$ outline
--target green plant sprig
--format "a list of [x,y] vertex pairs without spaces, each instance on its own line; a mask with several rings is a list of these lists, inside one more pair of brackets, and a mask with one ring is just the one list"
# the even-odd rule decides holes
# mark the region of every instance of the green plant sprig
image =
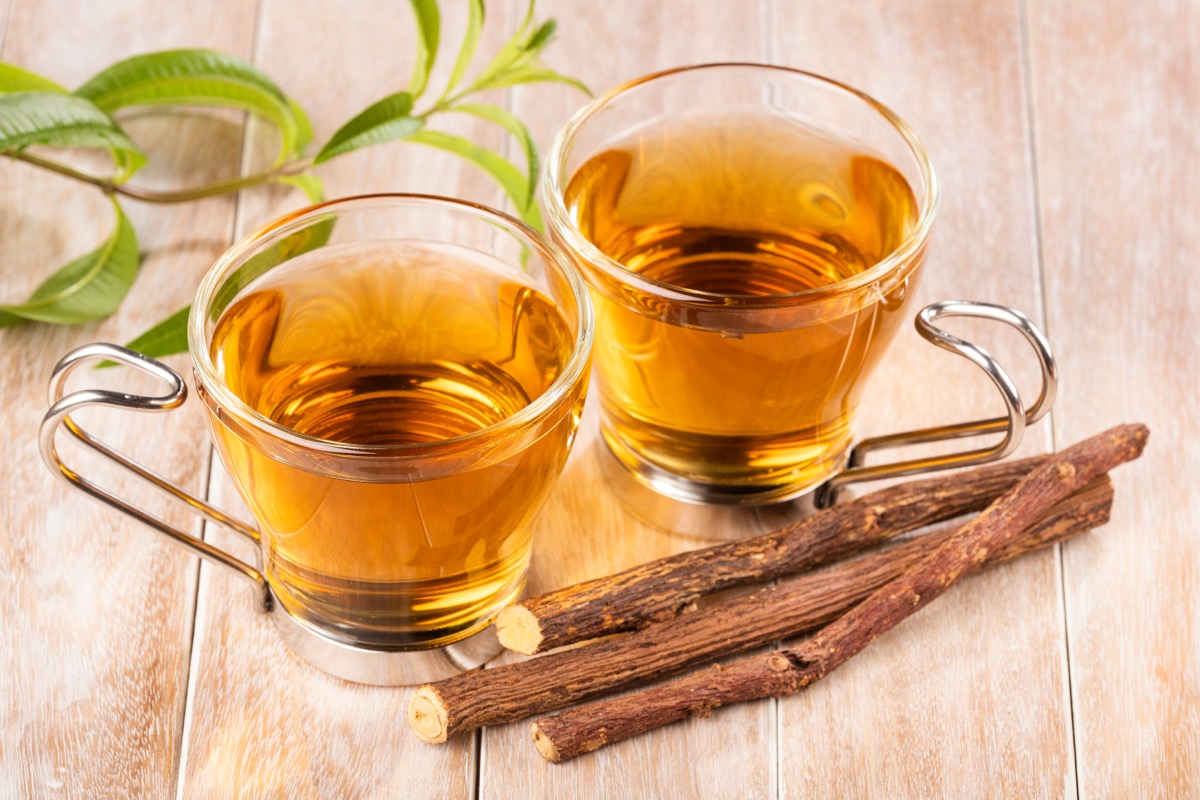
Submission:
[[[349,120],[311,157],[305,154],[313,135],[306,113],[269,78],[251,64],[227,54],[201,49],[163,51],[139,55],[111,65],[72,92],[43,76],[0,62],[0,154],[93,186],[109,197],[115,213],[114,232],[95,250],[68,263],[43,282],[24,303],[0,305],[0,328],[27,322],[74,324],[102,319],[116,311],[139,272],[137,237],[118,201],[122,199],[161,204],[193,201],[270,183],[284,183],[300,189],[315,203],[324,197],[321,181],[311,170],[314,166],[366,147],[401,140],[449,151],[489,174],[508,195],[518,216],[535,227],[542,227],[534,197],[539,165],[537,146],[524,122],[503,107],[474,100],[480,92],[527,83],[562,82],[588,92],[584,85],[543,65],[540,56],[555,34],[553,19],[535,25],[533,0],[516,32],[471,80],[467,80],[485,18],[484,0],[469,0],[467,27],[449,78],[437,99],[416,110],[428,89],[440,39],[440,11],[436,0],[410,0],[418,28],[413,71],[407,89],[384,97]],[[201,106],[238,108],[272,123],[279,133],[279,150],[272,167],[255,173],[182,190],[162,191],[139,187],[128,182],[146,163],[146,156],[120,127],[117,116],[123,109],[148,106],[185,107]],[[445,114],[468,114],[504,128],[522,149],[524,169],[483,145],[431,126]],[[153,357],[186,351],[186,308],[172,314],[131,342],[131,347]],[[42,153],[57,148],[106,149],[114,162],[111,176],[90,174]]]

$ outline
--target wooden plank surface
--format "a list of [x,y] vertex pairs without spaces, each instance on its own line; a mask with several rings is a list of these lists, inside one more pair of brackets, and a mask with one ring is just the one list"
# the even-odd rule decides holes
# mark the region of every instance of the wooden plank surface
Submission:
[[[1059,574],[1055,553],[1047,551],[967,582],[882,639],[825,682],[780,704],[780,797],[838,796],[919,797],[1060,797],[1074,792]],[[963,298],[1008,304],[1040,319],[1041,306],[1017,5],[1009,3],[920,0],[884,4],[871,14],[856,4],[775,3],[772,60],[825,74],[861,88],[892,107],[923,137],[942,182],[943,197],[930,254],[919,286],[917,307],[940,299]],[[993,388],[972,367],[928,346],[909,329],[898,340],[864,404],[859,431],[882,433],[1001,413]],[[1028,402],[1037,394],[1038,380],[1027,345],[996,325],[949,323],[986,346],[1013,372]],[[1028,430],[1025,452],[1037,452],[1049,444],[1046,423]]]
[[[183,797],[462,798],[475,796],[476,749],[471,738],[437,749],[422,744],[408,733],[404,719],[407,691],[354,685],[323,674],[295,658],[280,641],[271,619],[255,612],[243,580],[207,565],[202,568],[182,780]],[[346,120],[376,100],[401,88],[411,72],[413,26],[407,6],[388,0],[342,4],[264,0],[254,61],[269,75],[281,76],[286,91],[310,111],[317,141],[325,141]],[[441,192],[495,205],[502,199],[493,182],[452,157],[412,145],[389,145],[350,155],[318,168],[330,196],[389,191]],[[307,201],[299,193],[275,189],[244,192],[238,216],[238,237]],[[219,462],[215,460],[210,501],[248,516]],[[250,170],[266,168],[277,146],[273,129],[254,126]],[[505,20],[499,13],[485,29],[480,49],[491,53],[503,41]],[[442,28],[443,42],[456,43],[466,18],[447,9]],[[503,137],[477,125],[447,129],[499,147]],[[454,51],[444,51],[431,85],[447,78]],[[231,534],[216,531],[210,539],[228,548],[244,544]]]
[[[533,749],[528,720],[483,732],[479,797],[498,800],[510,797],[549,798],[754,798],[775,796],[774,709],[768,702],[728,710],[723,726],[700,720],[664,730],[652,737],[629,741],[567,764],[550,766]],[[559,41],[547,59],[600,93],[626,80],[679,64],[709,60],[762,60],[762,18],[758,4],[734,4],[712,0],[690,3],[687,16],[701,21],[688,36],[662,36],[676,24],[677,7],[652,0],[611,4],[575,0],[553,4],[552,13],[560,20]],[[538,592],[623,569],[648,560],[704,544],[696,539],[669,534],[640,522],[622,507],[602,475],[602,446],[595,417],[598,404],[592,401],[574,452],[555,492],[536,522],[530,592]],[[555,133],[586,98],[568,87],[518,87],[514,92],[514,109],[529,125],[547,149]],[[752,515],[741,521],[748,534],[762,530]],[[732,729],[745,744],[735,749],[728,747]]]
[[1200,203],[1195,177],[1200,171],[1200,8],[1193,2],[1118,3],[1050,0],[1030,4],[1029,20],[1041,225],[1051,330],[1063,356],[1063,392],[1055,427],[1059,446],[1118,420],[1144,420],[1154,433],[1146,457],[1120,474],[1113,521],[1104,534],[1065,547],[1064,570],[1080,797],[1200,797],[1200,491],[1200,454],[1194,445],[1200,426],[1195,393],[1200,381]]
[[[4,479],[0,484],[4,531],[0,542],[0,698],[0,797],[167,797],[175,789],[198,565],[151,532],[56,483],[37,454],[36,429],[46,405],[46,386],[53,364],[72,347],[95,340],[125,341],[188,300],[199,277],[227,243],[233,223],[234,200],[225,197],[186,208],[152,208],[125,203],[146,256],[142,274],[119,316],[98,324],[69,328],[30,326],[0,332],[0,426],[4,431]],[[196,43],[249,55],[250,31],[237,23],[238,3],[225,0],[188,10],[140,0],[101,4],[63,0],[59,2],[15,2],[9,14],[2,58],[75,86],[111,61],[149,49]],[[3,299],[19,301],[53,269],[96,246],[111,230],[113,212],[98,191],[5,159],[0,164],[0,232]],[[209,457],[199,419],[93,414],[84,418],[104,440],[133,453],[192,490],[203,488]],[[241,143],[224,122],[143,118],[128,126],[155,158],[171,164],[170,179],[198,183],[224,178],[219,167],[235,160]],[[160,497],[115,476],[68,444],[63,455],[137,501],[162,510]],[[78,382],[133,390],[155,388],[116,371],[87,375]],[[140,185],[156,185],[165,175],[152,172],[138,178]],[[170,513],[169,520],[198,530],[186,514]]]
[[[1155,432],[1146,459],[1118,474],[1115,522],[1093,536],[967,582],[804,695],[729,709],[556,767],[541,761],[522,722],[439,747],[420,745],[402,723],[408,691],[354,686],[323,675],[289,655],[242,582],[180,554],[151,533],[55,484],[37,457],[35,435],[50,367],[69,348],[89,340],[123,341],[189,299],[200,276],[232,238],[305,201],[280,186],[180,207],[127,206],[147,255],[138,284],[119,316],[74,329],[34,326],[0,331],[0,430],[4,429],[0,595],[0,797],[696,797],[1200,797],[1200,494],[1200,457],[1186,444],[1200,432],[1192,391],[1200,382],[1199,202],[1197,198],[1200,12],[1190,0],[1157,0],[1139,6],[1081,0],[914,0],[835,5],[796,0],[745,3],[557,0],[539,9],[560,22],[548,61],[600,91],[648,71],[707,60],[765,60],[820,72],[861,87],[893,107],[923,135],[943,180],[943,205],[918,300],[964,297],[1013,304],[1046,324],[1063,365],[1063,390],[1052,422],[1030,430],[1025,452],[1062,446],[1118,421],[1146,420]],[[252,59],[309,110],[319,141],[371,101],[402,87],[411,70],[413,26],[406,3],[260,0],[258,5],[223,0],[194,8],[162,3],[0,0],[1,57],[73,85],[120,56],[174,46],[212,46]],[[603,478],[592,407],[559,486],[537,523],[531,590],[547,589],[703,543],[642,524],[621,507]],[[0,159],[0,300],[19,299],[51,268],[94,246],[108,232],[105,205],[98,192]],[[904,332],[878,375],[857,427],[863,435],[999,412],[991,388],[969,367]],[[137,178],[148,185],[196,184],[226,176],[232,164],[258,169],[276,143],[269,128],[233,119],[129,122],[160,165]],[[224,506],[237,508],[235,494],[207,445],[200,405],[193,400],[183,411],[149,421],[99,413],[87,418],[103,436]],[[492,182],[448,155],[391,144],[321,166],[330,196],[394,189],[456,194],[494,205],[504,202]],[[527,119],[542,147],[585,98],[567,87],[531,85],[491,97]],[[1036,372],[1019,337],[978,325],[954,326],[1011,364],[1024,395],[1036,392]],[[524,9],[522,0],[490,3],[481,55],[495,51]],[[466,5],[443,3],[443,60],[458,45]],[[747,532],[775,525],[798,512],[786,507],[733,520]],[[460,119],[453,130],[513,153],[500,132]],[[116,371],[86,378],[136,390],[139,385]],[[152,495],[111,479],[137,500]]]

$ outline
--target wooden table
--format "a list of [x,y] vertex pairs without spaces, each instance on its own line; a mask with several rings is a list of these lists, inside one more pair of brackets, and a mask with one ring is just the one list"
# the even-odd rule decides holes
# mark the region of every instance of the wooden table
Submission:
[[[1062,363],[1062,390],[1051,419],[1030,430],[1024,451],[1052,450],[1122,421],[1145,420],[1155,432],[1145,459],[1119,471],[1113,522],[1096,533],[969,581],[885,637],[829,679],[799,696],[733,708],[555,767],[536,755],[523,722],[435,748],[419,743],[402,722],[408,691],[349,685],[291,658],[242,583],[184,556],[145,529],[59,486],[39,462],[35,438],[52,364],[71,347],[91,340],[124,341],[190,299],[201,275],[230,241],[302,201],[278,188],[165,208],[128,203],[145,256],[140,279],[118,316],[74,329],[29,326],[0,332],[3,529],[0,552],[0,797],[646,798],[1200,796],[1200,369],[1200,6],[1190,0],[882,0],[852,4],[794,0],[556,0],[540,9],[561,23],[547,60],[599,90],[658,68],[707,60],[760,60],[813,70],[863,88],[896,109],[923,135],[944,183],[944,199],[920,299],[966,297],[1015,305],[1045,325]],[[153,49],[205,45],[252,59],[310,111],[319,141],[368,103],[401,87],[409,72],[414,26],[401,0],[167,3],[160,0],[0,0],[3,58],[73,86],[117,58]],[[699,544],[642,526],[619,508],[599,476],[590,425],[538,525],[532,589],[550,588]],[[51,268],[93,247],[108,231],[102,197],[85,187],[6,160],[0,166],[2,299],[21,299]],[[864,434],[995,413],[1000,407],[982,377],[906,332],[893,350],[860,421]],[[257,167],[275,143],[267,126],[189,117],[183,125],[148,116],[128,125],[160,165],[137,179],[148,185],[193,185]],[[236,504],[194,404],[164,419],[93,415],[100,434],[222,506]],[[430,191],[501,204],[496,186],[460,162],[411,145],[390,145],[343,158],[319,169],[331,196],[386,190]],[[544,146],[583,98],[566,87],[534,85],[497,96],[528,121]],[[1024,392],[1036,392],[1037,375],[1018,337],[966,326],[1015,369]],[[491,3],[481,51],[495,50],[524,9],[516,1]],[[463,5],[446,2],[443,41],[455,43],[464,27]],[[500,133],[466,122],[461,131],[503,147]],[[149,493],[114,483],[144,502]]]

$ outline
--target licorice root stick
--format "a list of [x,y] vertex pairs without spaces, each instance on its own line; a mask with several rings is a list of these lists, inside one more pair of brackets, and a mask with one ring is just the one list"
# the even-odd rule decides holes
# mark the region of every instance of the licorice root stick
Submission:
[[705,716],[719,706],[798,692],[829,674],[888,630],[931,602],[1001,547],[1005,546],[1053,505],[1116,466],[1140,456],[1150,432],[1143,424],[1119,426],[1052,456],[963,527],[942,546],[798,646],[704,670],[640,692],[582,706],[536,721],[531,728],[535,744],[542,756],[555,763],[693,716]]
[[763,582],[805,571],[854,555],[906,532],[984,508],[1046,459],[1042,456],[966,470],[947,479],[946,475],[921,479],[879,490],[856,500],[820,512],[770,534],[687,552],[650,562],[616,574],[577,584],[527,599],[503,610],[497,620],[497,631],[502,645],[519,653],[532,654],[602,636],[639,629],[675,617],[701,596],[749,583]]
[[[845,561],[638,631],[525,661],[462,674],[418,688],[410,705],[410,723],[421,739],[435,744],[486,725],[498,725],[553,711],[600,695],[645,684],[710,663],[715,659],[746,651],[813,630],[828,623],[915,564],[955,534],[955,528],[923,535],[887,550]],[[976,571],[981,571],[1107,523],[1113,494],[1110,478],[1103,476],[1056,505],[1030,528],[991,555]]]

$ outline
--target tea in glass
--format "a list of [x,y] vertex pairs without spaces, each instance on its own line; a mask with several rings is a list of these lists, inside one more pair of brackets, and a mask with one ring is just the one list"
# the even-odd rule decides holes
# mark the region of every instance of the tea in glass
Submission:
[[[596,359],[604,441],[627,468],[667,494],[708,502],[764,502],[803,493],[840,468],[851,439],[851,424],[869,376],[904,319],[923,256],[932,211],[930,182],[922,171],[923,156],[885,114],[855,93],[803,73],[750,65],[718,65],[680,70],[636,82],[601,99],[569,124],[552,151],[546,190],[551,232],[579,262],[591,287],[597,316]],[[799,94],[826,92],[805,106]],[[882,146],[872,138],[891,133]]]
[[[525,281],[467,250],[407,242],[375,242],[326,248],[297,257],[255,284],[219,318],[209,350],[221,381],[256,413],[302,436],[353,446],[382,456],[391,448],[438,443],[479,432],[518,413],[549,388],[570,360],[574,331],[557,304]],[[388,643],[437,641],[472,627],[512,600],[522,584],[531,544],[527,520],[543,501],[564,461],[574,424],[571,415],[519,452],[448,476],[368,482],[337,474],[343,457],[327,456],[320,471],[297,470],[259,449],[254,438],[216,427],[218,442],[246,502],[263,527],[267,574],[277,598],[369,641],[373,631]]]

